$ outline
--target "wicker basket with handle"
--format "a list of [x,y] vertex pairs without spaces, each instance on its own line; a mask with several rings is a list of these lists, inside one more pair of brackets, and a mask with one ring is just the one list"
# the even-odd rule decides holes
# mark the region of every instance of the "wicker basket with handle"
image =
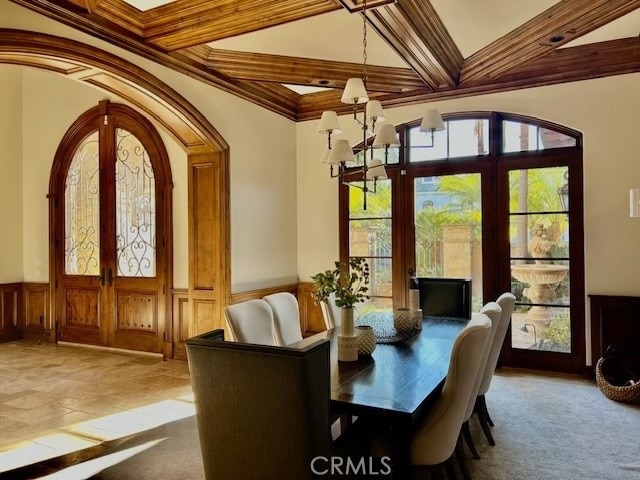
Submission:
[[596,382],[601,391],[609,398],[616,401],[628,403],[640,404],[640,382],[631,385],[619,386],[611,384],[606,378],[602,371],[603,369],[604,358],[600,358],[597,363],[595,368]]

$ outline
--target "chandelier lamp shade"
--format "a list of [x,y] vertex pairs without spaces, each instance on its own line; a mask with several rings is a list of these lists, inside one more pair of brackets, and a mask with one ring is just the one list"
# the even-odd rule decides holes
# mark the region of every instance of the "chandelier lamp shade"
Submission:
[[[395,127],[389,123],[381,123],[386,120],[381,102],[370,97],[366,89],[367,77],[367,0],[364,0],[361,14],[363,21],[363,70],[361,78],[348,78],[340,102],[353,106],[353,118],[362,129],[362,167],[346,169],[357,162],[352,147],[347,139],[334,139],[333,136],[342,133],[336,111],[327,111],[323,112],[316,132],[327,136],[327,145],[321,157],[321,163],[330,164],[330,173],[332,178],[338,177],[340,182],[349,186],[360,189],[363,193],[363,210],[367,210],[367,192],[376,193],[377,180],[388,178],[385,167],[388,163],[388,152],[390,147],[399,147],[400,143]],[[431,133],[431,146],[433,146],[434,132],[445,128],[442,118],[437,110],[429,110],[422,120],[420,131]],[[384,150],[384,161],[373,156],[376,149]]]
[[434,133],[437,131],[443,131],[445,128],[443,120],[438,110],[432,109],[426,112],[421,121],[420,128],[420,132],[429,132],[431,136],[431,143],[430,147],[434,145]]

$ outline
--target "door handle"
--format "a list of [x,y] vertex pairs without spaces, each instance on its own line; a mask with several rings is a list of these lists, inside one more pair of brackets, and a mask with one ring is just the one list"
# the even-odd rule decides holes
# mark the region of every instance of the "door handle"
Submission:
[[413,268],[411,267],[409,267],[407,271],[408,276],[413,277],[415,272]]
[[107,277],[107,281],[109,286],[112,286],[113,282],[113,277],[112,270],[110,267],[108,270]]
[[100,281],[102,287],[103,286],[105,285],[105,268],[102,268],[101,271],[101,275],[98,277]]

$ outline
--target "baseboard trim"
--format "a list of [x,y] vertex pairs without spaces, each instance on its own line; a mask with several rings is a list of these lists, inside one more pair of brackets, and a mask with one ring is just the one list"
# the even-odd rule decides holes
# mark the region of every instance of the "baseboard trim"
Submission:
[[58,345],[74,347],[86,348],[99,350],[108,351],[116,353],[123,353],[151,357],[164,358],[164,355],[161,353],[145,352],[133,350],[116,348],[104,346],[85,344],[71,342],[59,341],[57,343]]

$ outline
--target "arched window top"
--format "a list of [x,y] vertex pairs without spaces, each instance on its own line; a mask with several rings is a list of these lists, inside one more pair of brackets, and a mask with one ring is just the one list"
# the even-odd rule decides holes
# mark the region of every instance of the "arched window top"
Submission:
[[[539,152],[555,149],[582,147],[582,134],[576,130],[550,122],[523,115],[499,112],[458,112],[443,114],[444,130],[435,132],[432,137],[430,133],[421,132],[419,128],[420,120],[416,120],[395,126],[402,146],[390,148],[387,155],[387,164],[418,164],[426,162],[481,158],[491,155],[497,156],[517,152]],[[362,165],[361,143],[355,148],[357,164]],[[383,158],[383,152],[374,150],[374,158]]]
[[518,115],[501,114],[500,119],[501,145],[503,153],[546,150],[556,148],[565,148],[581,146],[581,135],[578,131],[559,125],[529,117]]

